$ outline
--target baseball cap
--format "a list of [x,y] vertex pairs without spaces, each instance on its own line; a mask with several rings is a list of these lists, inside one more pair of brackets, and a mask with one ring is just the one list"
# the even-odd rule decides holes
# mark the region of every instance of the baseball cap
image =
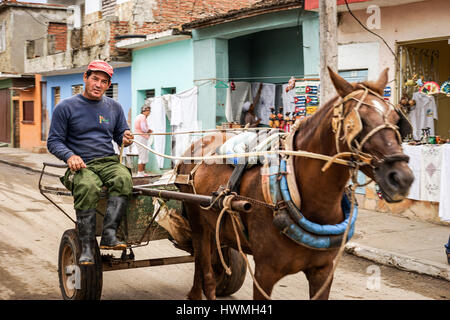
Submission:
[[102,60],[94,60],[88,65],[87,70],[97,71],[101,71],[107,73],[111,78],[113,74],[113,67],[106,62]]

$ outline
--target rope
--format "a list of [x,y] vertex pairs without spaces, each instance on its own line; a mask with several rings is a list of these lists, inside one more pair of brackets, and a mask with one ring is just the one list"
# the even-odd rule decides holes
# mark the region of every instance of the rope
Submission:
[[237,212],[231,209],[231,203],[235,196],[236,195],[228,195],[224,197],[223,204],[223,208],[220,213],[216,225],[216,242],[217,248],[221,262],[228,276],[232,274],[231,269],[227,265],[223,257],[220,242],[220,237],[219,233],[220,229],[220,225],[223,215],[227,212],[229,213],[232,223],[234,231],[239,252],[245,261],[248,269],[253,279],[254,283],[256,287],[264,297],[266,300],[271,300],[270,296],[262,289],[257,280],[246,256],[242,249],[240,241],[239,233],[237,229],[236,224],[240,224],[240,223],[237,217]]
[[220,132],[224,132],[245,131],[272,131],[270,130],[278,131],[278,129],[271,128],[267,127],[252,128],[248,127],[242,127],[244,128],[240,128],[218,129],[210,129],[206,130],[188,131],[172,132],[154,133],[133,133],[133,135],[173,135],[188,134],[203,133]]
[[[298,156],[302,156],[320,160],[329,161],[339,164],[345,165],[351,167],[355,167],[354,162],[345,160],[338,158],[315,153],[304,151],[278,150],[262,151],[257,152],[237,153],[224,155],[204,156],[183,157],[172,156],[160,153],[153,149],[143,144],[138,141],[132,139],[132,141],[136,143],[151,152],[161,157],[173,160],[194,161],[216,160],[221,159],[247,157],[254,157],[272,155],[276,154]],[[355,157],[361,157],[357,154],[353,154]],[[360,165],[364,165],[367,163],[363,163]]]
[[[333,261],[333,267],[324,283],[317,293],[310,300],[317,300],[319,296],[323,293],[326,288],[330,283],[341,258],[345,249],[345,245],[347,240],[347,238],[351,223],[348,224],[344,233],[340,247],[336,257]],[[354,183],[350,188],[351,192],[351,210],[350,214],[349,221],[352,221],[354,208],[355,198],[355,192],[357,185],[357,179],[355,173],[357,174],[358,168],[352,171],[352,179]]]

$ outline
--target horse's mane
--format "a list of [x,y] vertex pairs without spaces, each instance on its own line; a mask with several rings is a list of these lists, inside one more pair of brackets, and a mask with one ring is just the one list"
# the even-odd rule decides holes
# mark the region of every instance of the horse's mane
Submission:
[[328,113],[335,103],[339,96],[335,96],[318,109],[314,114],[302,120],[296,133],[301,135],[303,139],[310,139],[316,130],[319,125],[323,125],[326,117],[327,117]]
[[[327,115],[330,110],[334,105],[336,101],[339,97],[337,95],[321,106],[320,106],[316,112],[312,115],[302,120],[296,134],[298,133],[302,135],[302,140],[306,139],[310,139],[316,130],[319,125],[325,125],[324,122]],[[364,81],[366,82],[350,83],[355,90],[362,88],[362,86],[366,87],[382,95],[383,93],[383,89],[380,89],[375,82],[371,81]]]

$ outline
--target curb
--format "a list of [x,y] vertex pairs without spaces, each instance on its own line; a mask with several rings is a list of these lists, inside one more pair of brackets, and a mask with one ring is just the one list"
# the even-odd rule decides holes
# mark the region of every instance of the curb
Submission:
[[[0,159],[0,163],[1,163],[24,169],[27,170],[37,173],[41,173],[42,171],[42,169],[37,169],[27,166],[23,165],[10,161]],[[44,176],[45,175],[56,177],[61,177],[61,175],[49,172],[44,172]]]
[[388,266],[395,267],[401,270],[408,271],[431,276],[445,280],[450,281],[450,267],[446,265],[422,259],[419,259],[412,257],[375,248],[360,245],[356,243],[348,243],[345,247],[345,251],[356,256]]

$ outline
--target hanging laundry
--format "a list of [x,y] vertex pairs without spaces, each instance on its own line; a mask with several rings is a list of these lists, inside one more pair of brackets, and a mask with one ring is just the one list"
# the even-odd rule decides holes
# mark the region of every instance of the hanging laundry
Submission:
[[412,109],[409,115],[411,123],[413,127],[413,136],[415,140],[420,140],[422,134],[421,130],[428,127],[430,128],[430,135],[434,137],[434,123],[433,119],[438,119],[437,107],[435,101],[434,96],[429,95],[418,92],[413,93],[413,99],[416,103],[415,108]]
[[[164,106],[162,97],[150,98],[151,112],[147,119],[148,127],[155,133],[166,133],[166,114]],[[166,135],[155,135],[153,141],[154,149],[158,152],[163,154],[165,150],[166,139]],[[157,163],[159,168],[163,168],[164,162],[164,158],[160,156],[156,156]]]
[[242,107],[245,102],[249,101],[253,101],[253,97],[251,88],[251,84],[248,82],[234,82],[234,91],[230,85],[227,89],[227,98],[226,102],[225,111],[226,118],[228,122],[240,122],[242,111]]
[[[268,125],[271,112],[270,108],[274,107],[275,103],[275,96],[276,84],[264,83],[261,92],[260,98],[257,105],[255,107],[255,113],[258,118],[261,119],[261,123]],[[251,86],[252,96],[256,96],[258,90],[261,83],[252,83]]]
[[294,100],[295,94],[296,96],[295,90],[286,90],[288,89],[290,85],[288,84],[283,84],[283,88],[282,93],[283,91],[282,98],[283,108],[285,113],[287,112],[291,112],[289,113],[293,114],[295,110],[295,105]]
[[[171,115],[171,123],[174,133],[179,132],[194,131],[198,130],[197,111],[198,89],[199,88],[195,87],[191,89],[171,96],[170,103]],[[172,155],[177,156],[181,156],[189,146],[197,137],[190,134],[179,134],[172,137],[173,141],[175,142],[172,151]]]

